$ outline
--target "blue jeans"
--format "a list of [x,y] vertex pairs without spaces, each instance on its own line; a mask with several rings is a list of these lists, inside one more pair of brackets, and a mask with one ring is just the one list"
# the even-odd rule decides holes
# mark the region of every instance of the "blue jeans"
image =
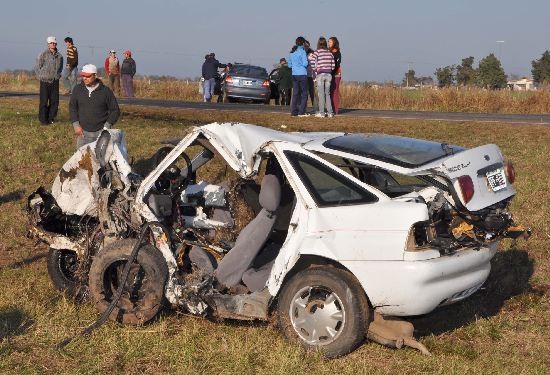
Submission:
[[63,82],[65,88],[67,92],[72,92],[77,83],[77,74],[78,70],[77,67],[72,68],[72,69],[65,67],[62,73],[61,79]]
[[307,75],[293,75],[292,78],[293,88],[292,92],[293,92],[291,103],[291,115],[301,115],[305,114],[306,107],[308,95],[307,79]]
[[76,148],[77,150],[81,147],[85,145],[90,143],[95,142],[100,135],[103,130],[104,129],[100,129],[100,130],[93,132],[83,131],[83,135],[76,138]]
[[316,80],[318,95],[318,99],[319,113],[324,114],[325,112],[325,107],[328,114],[331,115],[333,111],[331,102],[330,91],[332,76],[330,73],[322,73],[316,76]]
[[215,78],[211,78],[204,81],[203,97],[205,102],[210,102],[213,95],[214,95],[215,83]]

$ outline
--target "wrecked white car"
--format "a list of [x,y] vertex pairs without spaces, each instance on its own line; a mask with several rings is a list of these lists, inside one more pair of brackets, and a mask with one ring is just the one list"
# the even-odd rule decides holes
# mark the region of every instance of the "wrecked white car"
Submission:
[[110,318],[129,324],[141,324],[154,318],[163,305],[169,304],[193,314],[233,319],[267,319],[274,313],[285,335],[332,358],[348,353],[366,338],[393,346],[409,345],[427,351],[412,338],[412,326],[396,317],[426,314],[438,307],[465,299],[481,287],[490,272],[490,262],[502,237],[528,236],[528,231],[515,225],[507,207],[515,194],[513,165],[504,159],[496,144],[469,149],[442,143],[378,134],[316,133],[287,133],[247,124],[215,123],[194,128],[186,137],[160,149],[150,160],[130,165],[122,132],[106,129],[96,142],[82,147],[64,164],[49,193],[42,187],[30,196],[28,206],[32,234],[50,245],[48,271],[55,286],[74,295],[92,297],[100,311],[110,313]]

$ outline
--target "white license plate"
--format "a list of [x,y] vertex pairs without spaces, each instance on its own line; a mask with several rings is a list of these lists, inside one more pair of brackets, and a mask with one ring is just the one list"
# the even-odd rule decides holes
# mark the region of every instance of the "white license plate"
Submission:
[[252,81],[243,80],[242,83],[244,86],[250,86],[252,85]]
[[506,177],[503,169],[497,169],[486,174],[487,179],[492,190],[495,192],[500,190],[506,188],[507,184],[506,181]]

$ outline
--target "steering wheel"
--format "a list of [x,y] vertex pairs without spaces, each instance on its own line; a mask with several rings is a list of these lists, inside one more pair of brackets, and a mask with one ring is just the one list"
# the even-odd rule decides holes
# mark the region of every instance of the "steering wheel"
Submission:
[[[185,152],[182,152],[170,166],[163,171],[155,183],[155,186],[159,192],[169,189],[172,191],[173,186],[180,186],[187,180],[191,179],[193,173],[191,160]],[[173,147],[165,146],[158,150],[153,159],[153,163],[156,168],[173,149]],[[187,172],[185,176],[181,175],[181,169],[177,166],[177,162],[181,157],[185,163],[185,168]]]

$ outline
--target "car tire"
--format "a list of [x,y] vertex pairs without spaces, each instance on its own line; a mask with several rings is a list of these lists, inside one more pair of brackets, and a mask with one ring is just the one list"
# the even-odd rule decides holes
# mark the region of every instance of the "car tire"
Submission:
[[[108,319],[131,325],[143,324],[154,318],[163,306],[164,300],[164,290],[168,275],[168,269],[164,258],[161,252],[151,245],[143,245],[138,253],[135,264],[131,268],[130,275],[127,280],[125,290],[116,306],[110,315]],[[120,280],[124,266],[129,258],[135,244],[135,240],[119,240],[105,247],[99,255],[94,258],[90,269],[89,278],[90,292],[96,304],[98,310],[101,314],[107,309],[120,284]]]
[[327,358],[335,358],[346,354],[352,351],[362,343],[365,338],[371,314],[366,295],[355,277],[347,271],[330,266],[320,266],[309,268],[295,274],[283,287],[280,293],[277,307],[278,325],[289,340],[298,342],[308,350],[317,350],[323,353]]
[[58,249],[50,248],[48,253],[47,264],[47,268],[49,276],[55,288],[66,293],[72,297],[76,297],[81,287],[77,274],[79,263],[78,256],[75,251],[63,249]]

